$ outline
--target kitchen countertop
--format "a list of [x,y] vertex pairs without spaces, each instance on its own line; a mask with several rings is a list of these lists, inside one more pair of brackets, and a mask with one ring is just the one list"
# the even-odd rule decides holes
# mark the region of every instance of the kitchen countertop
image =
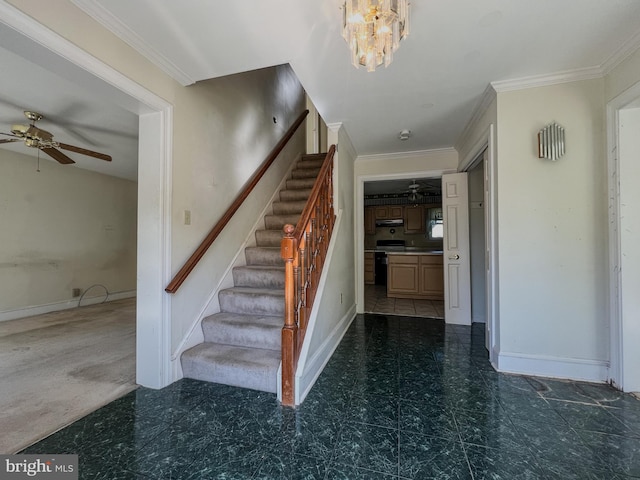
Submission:
[[442,255],[443,251],[427,247],[403,247],[405,248],[397,247],[390,248],[380,247],[370,249],[365,249],[364,252],[384,252],[388,255],[394,254],[399,255]]
[[394,251],[388,251],[386,255],[442,255],[444,251],[440,250],[425,249],[423,250],[416,250]]

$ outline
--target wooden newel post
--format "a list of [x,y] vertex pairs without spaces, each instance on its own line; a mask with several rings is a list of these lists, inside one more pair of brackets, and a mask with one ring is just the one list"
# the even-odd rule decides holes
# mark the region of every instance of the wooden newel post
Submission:
[[295,228],[293,225],[288,224],[283,227],[284,236],[281,246],[281,256],[285,262],[285,285],[284,326],[282,330],[282,403],[287,406],[295,406],[294,387],[297,347],[297,327],[295,319],[295,299],[294,262],[297,248],[296,241],[293,235]]

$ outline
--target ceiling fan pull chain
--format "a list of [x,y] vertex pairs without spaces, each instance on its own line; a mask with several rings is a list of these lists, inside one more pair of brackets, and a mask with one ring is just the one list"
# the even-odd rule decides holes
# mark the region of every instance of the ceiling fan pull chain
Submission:
[[37,158],[37,172],[40,173],[40,149],[38,149]]

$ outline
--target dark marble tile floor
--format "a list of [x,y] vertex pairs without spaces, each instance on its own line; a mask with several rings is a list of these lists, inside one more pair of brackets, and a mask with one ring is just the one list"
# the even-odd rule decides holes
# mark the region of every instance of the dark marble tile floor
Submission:
[[281,407],[272,394],[182,379],[161,391],[139,388],[32,446],[22,453],[79,453],[80,479],[349,479],[476,479],[544,479],[617,480],[640,478],[640,401],[607,386],[500,374],[490,366],[484,346],[483,324],[466,327],[445,325],[441,319],[366,315],[357,317],[304,403],[295,410]]

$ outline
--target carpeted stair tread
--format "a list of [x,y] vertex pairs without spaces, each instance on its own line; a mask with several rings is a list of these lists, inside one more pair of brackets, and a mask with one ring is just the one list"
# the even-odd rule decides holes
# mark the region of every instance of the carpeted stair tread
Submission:
[[234,285],[238,287],[269,288],[284,288],[285,270],[283,266],[263,265],[248,265],[233,268],[233,273]]
[[211,343],[202,343],[184,352],[181,358],[183,371],[188,372],[188,378],[246,388],[273,393],[277,392],[277,373],[281,360],[281,352],[277,350],[250,348]]
[[290,179],[286,181],[286,187],[288,190],[297,189],[312,189],[315,182],[315,178],[305,178],[303,179]]
[[296,179],[306,179],[311,178],[315,179],[320,171],[320,168],[298,168],[292,171],[291,178]]
[[281,266],[283,266],[284,262],[281,256],[280,244],[277,246],[263,246],[249,247],[245,248],[245,257],[247,265]]
[[264,219],[265,221],[265,226],[267,230],[281,230],[287,224],[291,224],[296,225],[300,217],[300,214],[289,214],[285,215],[265,215]]
[[247,314],[270,315],[284,315],[284,289],[278,289],[255,288],[243,287],[233,287],[219,292],[219,299],[221,311],[225,312]]
[[255,233],[256,242],[258,246],[265,247],[278,247],[281,245],[281,241],[284,235],[282,228],[277,229],[261,230],[257,230]]
[[209,316],[202,321],[202,330],[204,334],[204,341],[211,343],[221,343],[225,345],[234,345],[238,347],[257,348],[265,348],[271,350],[280,350],[284,320],[284,316],[268,315],[245,315],[238,313],[221,312]]
[[279,192],[280,200],[284,202],[291,201],[302,201],[306,202],[310,195],[312,190],[311,188],[306,188],[302,189],[298,189],[282,190]]
[[302,213],[306,204],[306,198],[303,200],[279,201],[273,202],[272,206],[274,215],[279,215],[298,214]]
[[324,156],[323,158],[317,159],[304,159],[299,161],[296,165],[296,170],[299,169],[320,169],[324,160]]

